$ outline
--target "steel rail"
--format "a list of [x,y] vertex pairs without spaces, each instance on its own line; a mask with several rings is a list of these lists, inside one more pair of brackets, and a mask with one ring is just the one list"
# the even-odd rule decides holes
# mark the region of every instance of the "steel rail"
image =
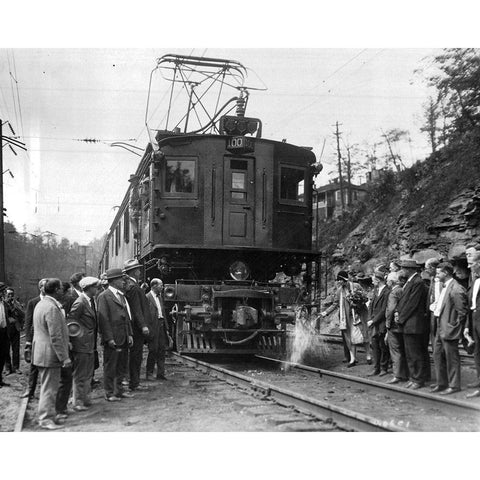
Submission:
[[452,416],[456,414],[471,414],[480,412],[480,404],[472,403],[456,399],[448,398],[417,390],[410,390],[390,384],[382,383],[359,377],[353,376],[309,366],[287,361],[259,355],[255,355],[256,358],[282,364],[288,365],[298,369],[311,372],[324,377],[340,380],[347,382],[360,384],[369,388],[369,390],[374,390],[384,393],[387,391],[412,399],[421,400],[424,405],[435,408],[441,406],[448,407],[449,412]]
[[249,377],[200,360],[173,352],[176,359],[183,363],[194,367],[217,378],[224,380],[230,384],[241,386],[261,393],[265,396],[286,407],[293,407],[305,413],[309,413],[322,419],[331,418],[341,429],[367,432],[408,431],[400,427],[392,425],[387,422],[325,402],[267,383],[256,380]]

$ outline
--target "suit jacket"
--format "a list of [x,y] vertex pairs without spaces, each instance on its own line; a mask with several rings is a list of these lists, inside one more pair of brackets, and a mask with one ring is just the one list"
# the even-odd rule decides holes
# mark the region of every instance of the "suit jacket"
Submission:
[[67,317],[73,304],[79,297],[79,295],[76,290],[72,287],[69,292],[66,296],[63,305],[65,312],[66,316],[67,314]]
[[445,296],[440,310],[440,314],[438,318],[438,327],[440,338],[447,340],[458,340],[462,338],[464,326],[466,321],[468,310],[468,302],[466,289],[453,279],[446,288]]
[[37,366],[42,367],[61,367],[64,361],[69,358],[68,345],[68,333],[64,315],[61,309],[58,305],[55,299],[49,296],[45,296],[45,298],[39,302],[35,308],[33,318],[33,325],[34,331],[32,349],[32,363]]
[[102,340],[102,344],[107,344],[109,340],[114,340],[117,346],[123,345],[127,342],[128,336],[132,336],[132,328],[130,319],[127,310],[110,289],[107,289],[98,296],[98,303],[97,314],[99,329]]
[[[8,318],[8,322],[9,326],[12,325],[14,333],[16,331],[20,332],[23,328],[25,319],[25,313],[21,304],[17,300],[13,300],[13,302],[4,302],[5,306],[5,312]],[[13,320],[13,323],[10,322]]]
[[385,285],[378,297],[378,290],[379,289],[375,288],[373,297],[369,305],[369,313],[368,317],[373,323],[372,330],[372,334],[375,335],[382,334],[386,332],[386,313],[387,303],[390,291],[390,287],[386,286]]
[[93,353],[95,344],[96,326],[97,320],[96,315],[85,295],[80,295],[74,302],[71,307],[68,317],[68,321],[75,321],[79,323],[82,329],[82,334],[76,337],[71,337],[72,351],[80,353]]
[[416,274],[404,285],[402,295],[397,305],[397,311],[399,314],[398,323],[403,326],[403,334],[423,334],[428,331],[429,322],[427,316],[426,306],[428,293],[425,284],[419,275]]
[[151,290],[146,296],[149,302],[151,314],[150,316],[151,320],[151,324],[149,326],[152,336],[157,334],[168,335],[168,328],[165,316],[165,309],[162,297],[159,297],[159,299],[162,311],[162,316],[160,319],[158,316],[158,311],[153,292]]
[[34,332],[33,327],[33,316],[36,305],[40,302],[41,298],[42,297],[38,296],[28,301],[26,309],[25,324],[25,336],[26,342],[31,344],[33,340],[33,336]]
[[472,311],[470,307],[473,305],[473,290],[474,282],[467,291],[468,301],[468,306],[469,306],[467,318],[467,323],[466,327],[470,329],[470,334],[471,336],[473,331],[474,323],[480,323],[480,288],[477,293],[476,300],[476,309]]
[[386,323],[386,328],[392,332],[403,333],[403,328],[401,325],[397,325],[394,321],[394,314],[396,310],[397,305],[403,293],[403,288],[399,285],[395,285],[389,292],[388,296],[386,309],[385,313]]
[[132,316],[133,328],[140,332],[143,328],[152,324],[150,305],[143,290],[138,284],[138,283],[129,278],[127,280],[127,285],[125,291],[125,296],[128,300]]

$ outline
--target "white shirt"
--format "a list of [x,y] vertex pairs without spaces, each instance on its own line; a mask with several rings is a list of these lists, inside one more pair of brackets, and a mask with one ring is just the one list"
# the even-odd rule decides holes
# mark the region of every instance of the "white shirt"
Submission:
[[480,278],[477,278],[474,283],[473,288],[472,297],[472,301],[471,310],[476,310],[476,300],[478,293],[480,289]]
[[381,293],[385,287],[385,285],[381,285],[383,286],[379,287],[377,294],[377,297],[380,297]]
[[157,294],[152,291],[152,294],[154,298],[158,313],[158,318],[163,318],[163,314],[159,297]]
[[433,303],[431,303],[429,308],[431,312],[434,312],[436,308],[438,301],[440,297],[441,291],[442,290],[441,283],[438,278],[435,277],[433,281],[434,281],[434,296]]
[[6,313],[4,303],[1,299],[0,301],[0,328],[6,328],[7,326],[6,317]]
[[122,303],[122,296],[125,303],[129,317],[130,320],[132,320],[131,310],[130,309],[129,304],[124,294],[119,290],[112,286],[107,287],[112,291],[118,300]]
[[441,292],[436,307],[434,311],[434,316],[439,317],[440,315],[441,309],[445,298],[446,292],[448,285],[452,282],[453,278],[452,278],[445,282],[444,287]]

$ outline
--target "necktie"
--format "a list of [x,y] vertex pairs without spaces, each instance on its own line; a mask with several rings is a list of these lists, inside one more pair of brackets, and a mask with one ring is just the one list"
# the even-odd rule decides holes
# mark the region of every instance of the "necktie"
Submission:
[[96,316],[96,313],[95,302],[93,298],[90,299],[90,304],[93,311]]

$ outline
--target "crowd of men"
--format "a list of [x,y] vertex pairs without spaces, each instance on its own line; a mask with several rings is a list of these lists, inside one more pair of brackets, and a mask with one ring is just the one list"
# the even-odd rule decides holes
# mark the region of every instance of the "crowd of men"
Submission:
[[[430,386],[430,392],[448,395],[461,390],[460,344],[463,344],[468,353],[473,353],[477,379],[466,387],[474,389],[466,398],[480,397],[480,244],[473,243],[466,246],[465,257],[447,261],[434,257],[421,264],[412,258],[391,262],[389,266],[378,265],[370,278],[343,270],[338,273],[336,298],[329,309],[320,313],[324,317],[338,308],[347,366],[352,367],[357,364],[356,345],[371,346],[373,359],[367,354],[367,362],[374,365],[368,376],[383,376],[389,374],[390,368],[394,376],[386,382],[392,384],[403,383],[404,388],[417,389],[425,387],[431,380],[430,343],[433,351],[433,360],[436,382]],[[369,295],[363,294],[370,290]]]
[[[34,398],[37,383],[41,383],[38,406],[38,421],[41,428],[52,430],[61,429],[70,413],[87,410],[92,404],[91,391],[99,382],[94,379],[95,371],[100,365],[100,357],[97,345],[98,334],[101,340],[103,367],[103,384],[105,401],[117,402],[124,398],[135,397],[133,392],[149,388],[141,383],[140,374],[142,365],[144,345],[148,345],[148,354],[146,362],[146,381],[165,380],[165,356],[170,338],[162,297],[163,283],[159,278],[151,279],[149,293],[140,282],[142,275],[142,265],[136,260],[128,260],[122,268],[109,268],[100,279],[80,273],[72,274],[69,284],[56,278],[44,278],[38,283],[39,295],[28,301],[24,314],[21,304],[15,300],[13,291],[0,282],[0,387],[8,387],[2,376],[5,361],[10,373],[19,373],[20,347],[20,331],[25,327],[25,359],[30,365],[27,389],[22,397]],[[71,400],[72,409],[67,408]]]

